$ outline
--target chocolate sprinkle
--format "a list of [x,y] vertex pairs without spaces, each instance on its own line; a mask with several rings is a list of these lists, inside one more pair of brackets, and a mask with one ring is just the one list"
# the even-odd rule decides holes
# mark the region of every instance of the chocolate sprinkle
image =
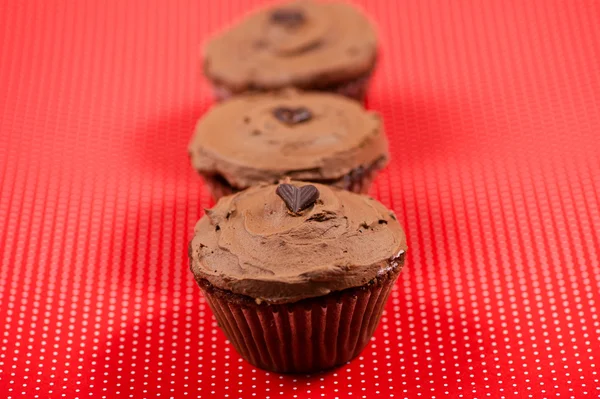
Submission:
[[282,198],[288,208],[293,214],[297,214],[303,210],[313,205],[319,197],[320,193],[316,187],[312,185],[306,185],[301,187],[297,187],[291,184],[280,184],[276,190],[276,194]]
[[304,14],[301,9],[287,8],[281,8],[273,11],[270,17],[271,22],[277,24],[284,26],[288,28],[295,28],[303,24],[306,19]]
[[275,118],[279,120],[279,121],[288,125],[294,125],[302,123],[307,121],[312,118],[312,113],[307,108],[303,107],[294,108],[284,107],[278,107],[273,110],[273,114]]

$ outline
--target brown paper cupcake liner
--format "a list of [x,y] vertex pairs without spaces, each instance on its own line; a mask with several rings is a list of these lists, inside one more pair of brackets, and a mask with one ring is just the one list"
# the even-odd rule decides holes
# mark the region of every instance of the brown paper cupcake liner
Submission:
[[[367,193],[377,173],[384,165],[384,160],[380,159],[367,168],[361,167],[355,168],[341,178],[333,180],[315,179],[311,180],[311,182],[334,186],[349,191],[361,194]],[[205,182],[209,189],[215,201],[224,196],[233,194],[246,188],[237,188],[230,184],[223,176],[214,174],[210,175],[201,173]]]
[[402,265],[364,286],[332,293],[322,297],[306,299],[292,304],[259,304],[248,297],[231,293],[214,287],[204,279],[199,281],[206,298],[220,326],[239,354],[250,363],[265,370],[287,373],[309,373],[328,369],[344,364],[358,355],[367,345],[377,326],[389,295]]
[[[320,88],[305,88],[305,90],[322,91],[329,92],[342,95],[349,98],[356,100],[362,103],[364,100],[368,87],[372,73],[370,71],[369,73],[356,79],[338,84]],[[213,83],[213,87],[214,95],[217,101],[220,102],[224,101],[240,93],[235,93],[225,86],[221,84]]]
[[209,190],[214,200],[217,201],[222,197],[232,194],[241,190],[234,187],[222,176],[213,174],[209,175],[201,173],[205,183]]

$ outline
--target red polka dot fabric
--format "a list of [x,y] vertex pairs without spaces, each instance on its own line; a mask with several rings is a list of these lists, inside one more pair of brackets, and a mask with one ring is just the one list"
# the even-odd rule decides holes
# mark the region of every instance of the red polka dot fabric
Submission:
[[600,208],[600,1],[358,1],[378,26],[381,43],[380,63],[368,94],[367,107],[382,113],[394,160],[378,178],[370,193],[396,212],[405,227],[410,247],[406,264],[370,345],[353,361],[333,371],[314,375],[279,375],[258,370],[241,360],[218,327],[189,270],[186,249],[195,223],[212,203],[207,190],[190,167],[185,148],[197,118],[213,104],[212,93],[200,70],[201,44],[212,35],[263,1],[76,1],[1,1],[0,7],[0,398],[377,398],[596,398],[600,396]]

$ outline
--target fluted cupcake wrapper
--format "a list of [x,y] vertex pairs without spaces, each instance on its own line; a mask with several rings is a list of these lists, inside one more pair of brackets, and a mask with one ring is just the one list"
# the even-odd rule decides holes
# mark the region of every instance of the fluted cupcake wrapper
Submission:
[[351,289],[291,304],[272,305],[268,304],[242,303],[217,294],[209,290],[203,289],[206,298],[220,326],[239,354],[250,363],[265,370],[288,373],[309,373],[327,369],[342,365],[358,355],[367,345],[377,326],[390,293],[398,274],[394,272],[377,283],[368,285],[361,289]]
[[[335,93],[358,101],[362,103],[363,102],[367,91],[371,76],[371,71],[368,74],[350,81],[344,82],[330,87],[313,89],[306,89],[312,91],[321,91]],[[233,92],[228,87],[218,84],[214,84],[213,87],[214,96],[219,103],[237,95]]]
[[229,184],[225,179],[221,177],[217,177],[210,175],[203,175],[203,179],[211,194],[215,201],[217,201],[222,197],[233,194],[236,192],[240,191]]
[[[379,162],[375,162],[375,164],[370,167],[365,168],[361,167],[352,170],[340,179],[329,181],[321,181],[317,180],[313,182],[329,185],[360,194],[367,194],[373,180],[381,167]],[[222,197],[235,193],[241,190],[229,184],[226,179],[220,176],[201,174],[213,197],[216,201]]]

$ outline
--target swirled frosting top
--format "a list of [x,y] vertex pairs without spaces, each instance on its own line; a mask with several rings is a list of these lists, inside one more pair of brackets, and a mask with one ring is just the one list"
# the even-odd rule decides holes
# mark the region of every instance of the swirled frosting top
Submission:
[[[272,303],[287,303],[363,285],[401,263],[402,255],[407,248],[405,235],[394,214],[372,198],[314,183],[296,198],[302,201],[310,201],[299,205],[300,212],[292,212],[289,203],[296,193],[288,191],[284,197],[276,185],[259,185],[219,200],[215,207],[207,211],[195,227],[195,235],[189,246],[191,269],[196,278],[205,279],[216,287]],[[302,190],[309,183],[293,182],[294,190]]]
[[243,95],[216,105],[199,121],[189,147],[192,165],[200,172],[210,174],[220,174],[236,187],[245,187],[260,182],[274,183],[287,176],[299,180],[332,180],[341,178],[357,167],[368,167],[376,162],[380,168],[388,159],[388,150],[379,115],[365,110],[356,102],[341,96],[318,92],[302,92],[288,90],[279,93]]
[[347,4],[331,2],[319,3],[308,1],[298,1],[260,10],[254,13],[208,42],[204,56],[204,72],[211,80],[224,84],[236,92],[257,88],[267,90],[291,86],[303,88],[320,86],[324,87],[361,77],[370,72],[376,60],[376,34],[371,24],[357,9]]

